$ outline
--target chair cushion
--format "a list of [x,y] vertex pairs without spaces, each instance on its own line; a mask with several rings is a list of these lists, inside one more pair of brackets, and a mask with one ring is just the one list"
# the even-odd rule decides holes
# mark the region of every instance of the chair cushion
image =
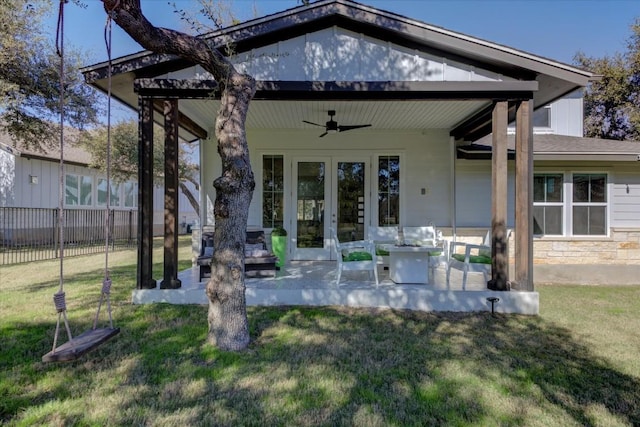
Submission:
[[260,249],[253,249],[249,250],[245,250],[245,257],[265,257],[270,255],[270,254],[268,250]]
[[490,257],[491,257],[491,250],[489,249],[480,249],[478,252],[479,256]]
[[204,248],[203,257],[212,257],[214,252],[214,247],[210,246],[208,246]]
[[381,256],[389,256],[389,251],[385,249],[382,247],[376,247],[376,255]]
[[431,252],[428,252],[429,256],[440,256],[442,255],[442,251],[435,251]]
[[[472,255],[468,258],[470,263],[479,264],[491,264],[492,260],[490,256],[489,257],[480,255]],[[452,257],[453,258],[458,261],[463,262],[465,261],[465,255],[463,254],[453,254]]]
[[372,255],[369,252],[355,251],[353,252],[348,253],[348,255],[343,255],[343,261],[347,262],[354,261],[369,261],[373,259]]

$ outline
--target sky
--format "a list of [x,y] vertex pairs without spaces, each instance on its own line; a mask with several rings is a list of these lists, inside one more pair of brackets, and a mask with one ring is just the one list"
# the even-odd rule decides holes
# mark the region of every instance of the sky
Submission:
[[[602,57],[625,51],[628,38],[631,34],[630,27],[636,17],[640,20],[640,0],[384,0],[358,0],[364,4],[395,13],[430,24],[569,64],[573,63],[574,55],[580,51],[591,57]],[[74,46],[85,51],[90,64],[107,60],[104,32],[106,17],[101,0],[81,0],[86,7],[81,7],[72,2],[65,4],[65,47]],[[197,5],[194,0],[141,0],[143,12],[154,25],[180,30],[187,29],[174,11],[173,4],[182,9],[194,9]],[[300,2],[296,0],[232,0],[234,15],[242,20],[263,16],[298,6]],[[112,32],[112,57],[116,58],[143,50],[140,46],[114,24]],[[52,16],[47,24],[54,38],[56,17]]]

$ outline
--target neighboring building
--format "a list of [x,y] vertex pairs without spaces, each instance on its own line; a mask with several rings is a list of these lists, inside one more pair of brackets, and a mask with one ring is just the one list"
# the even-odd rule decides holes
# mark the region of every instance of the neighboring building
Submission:
[[[46,149],[42,151],[29,150],[15,146],[7,134],[0,134],[0,208],[20,208],[23,216],[20,220],[20,227],[24,227],[26,211],[31,208],[40,208],[57,209],[59,205],[60,191],[60,154],[58,149]],[[105,174],[89,166],[91,158],[88,152],[70,143],[64,146],[65,155],[64,202],[65,209],[84,210],[104,210],[107,202],[107,178]],[[138,203],[138,185],[134,179],[123,183],[111,182],[110,209],[117,211],[137,211]],[[181,221],[180,233],[186,232],[188,224],[192,226],[198,222],[198,216],[185,196],[181,192],[179,202]],[[163,188],[155,188],[157,195],[154,207],[154,234],[163,235],[163,209],[162,198]],[[0,227],[3,236],[0,240],[5,239],[16,220],[11,218],[8,210],[3,216],[3,222]],[[11,234],[14,239],[17,234],[13,230]],[[137,221],[136,213],[133,217],[135,225]],[[187,184],[194,190],[193,185]]]
[[[640,252],[640,144],[582,138],[582,90],[594,75],[573,66],[434,26],[348,0],[323,0],[225,28],[209,35],[213,43],[233,42],[236,49],[233,62],[260,82],[245,123],[256,186],[249,214],[249,224],[269,230],[282,224],[289,232],[289,260],[335,260],[328,228],[333,227],[345,236],[362,238],[370,226],[411,226],[435,223],[449,238],[470,239],[481,237],[497,216],[492,211],[492,192],[499,206],[506,205],[506,226],[516,229],[509,248],[513,259],[517,246],[523,251],[532,242],[534,256],[516,260],[516,274],[526,273],[528,261],[535,263],[536,282],[636,283]],[[206,86],[213,78],[201,69],[171,56],[142,52],[114,60],[113,95],[137,110],[140,99],[162,99],[172,88],[183,89],[182,80],[197,81],[201,91],[193,90],[179,102],[181,136],[188,140],[201,138],[201,182],[212,183],[222,170],[211,132],[219,103],[212,100]],[[526,146],[533,130],[533,170],[499,158],[495,164],[490,159],[493,142],[508,139],[513,157],[515,127],[506,124],[515,117],[523,123],[519,144]],[[106,63],[85,68],[85,78],[100,90],[107,90]],[[202,186],[203,225],[213,225],[214,189]],[[533,179],[531,195],[533,206],[524,198],[515,198],[516,183]],[[516,242],[520,228],[533,208],[533,232]],[[496,170],[509,179],[506,194],[494,195],[503,187],[491,179]],[[530,104],[535,112],[530,123],[525,110]],[[154,91],[143,92],[150,81]],[[357,127],[346,132],[345,125]]]

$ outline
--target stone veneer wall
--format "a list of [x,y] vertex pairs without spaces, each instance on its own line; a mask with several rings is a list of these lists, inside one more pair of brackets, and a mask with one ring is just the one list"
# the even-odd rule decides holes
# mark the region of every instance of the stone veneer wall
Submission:
[[[610,237],[584,237],[578,238],[560,237],[556,238],[550,237],[534,238],[534,265],[588,264],[625,265],[640,265],[640,228],[612,228]],[[487,229],[471,228],[458,229],[457,241],[477,244],[481,244]],[[515,250],[514,241],[515,231],[509,239],[509,253],[510,261],[514,263]],[[445,239],[451,239],[451,229],[442,227]]]
[[534,264],[593,264],[626,265],[633,264],[640,265],[640,229],[612,228],[610,236],[605,238],[581,238],[574,240],[567,238],[560,238],[556,239],[549,237],[534,239]]

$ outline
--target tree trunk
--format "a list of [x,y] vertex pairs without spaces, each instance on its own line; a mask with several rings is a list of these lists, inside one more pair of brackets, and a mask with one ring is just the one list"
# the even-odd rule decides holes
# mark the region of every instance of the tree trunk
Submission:
[[212,273],[206,289],[209,300],[209,327],[208,342],[224,350],[242,350],[249,344],[248,324],[246,311],[244,267],[244,248],[248,211],[255,183],[250,164],[246,138],[245,123],[250,101],[255,93],[255,81],[251,76],[238,73],[230,62],[219,52],[208,45],[203,39],[172,30],[153,26],[142,13],[139,0],[103,0],[105,10],[110,13],[117,24],[146,49],[154,52],[175,54],[200,65],[214,76],[221,88],[221,106],[216,119],[215,133],[218,141],[218,151],[222,161],[222,175],[215,180],[216,197],[214,209],[216,223],[214,242],[216,249],[212,262]]
[[200,206],[198,201],[190,190],[187,186],[183,181],[180,181],[179,184],[180,189],[185,196],[196,213],[197,216],[200,217]]

